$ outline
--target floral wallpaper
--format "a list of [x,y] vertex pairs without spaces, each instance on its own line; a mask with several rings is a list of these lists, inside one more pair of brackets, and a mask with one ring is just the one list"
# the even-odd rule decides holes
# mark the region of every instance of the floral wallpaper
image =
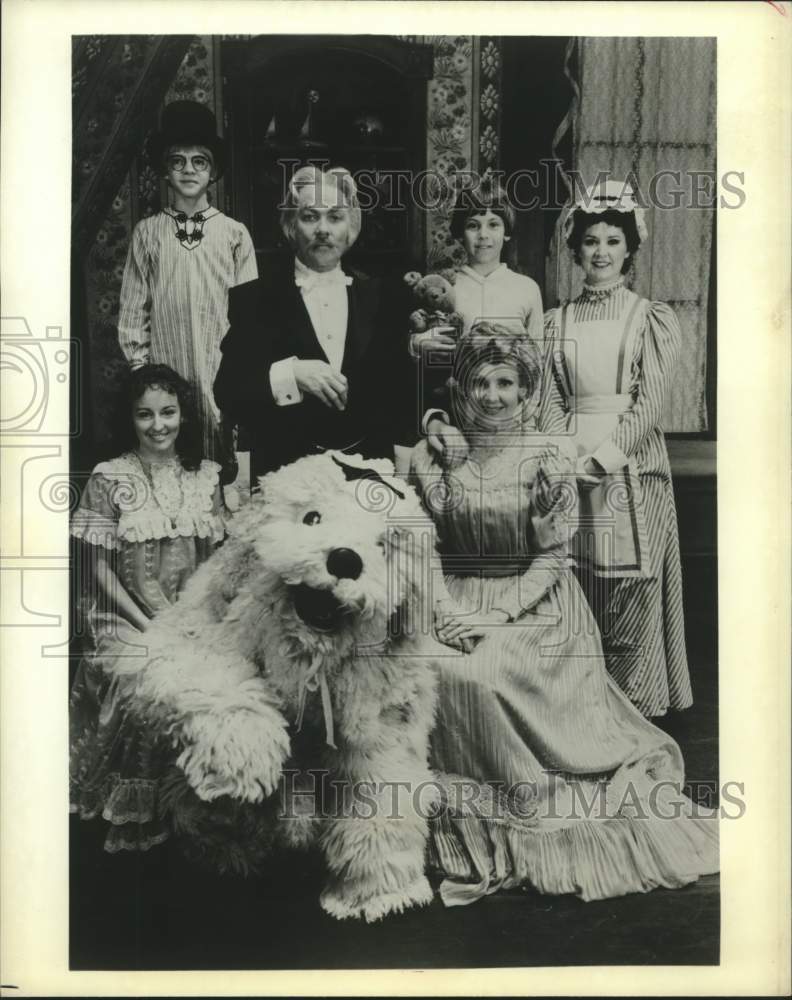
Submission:
[[496,170],[499,162],[499,147],[501,104],[501,55],[497,38],[480,38],[479,43],[479,102],[478,171],[483,174],[488,170]]
[[464,263],[464,253],[461,246],[450,234],[450,217],[455,197],[454,179],[456,175],[469,173],[472,168],[472,68],[473,39],[468,36],[431,36],[423,38],[434,45],[434,77],[428,85],[427,144],[427,171],[434,176],[434,188],[427,219],[427,271]]
[[119,380],[126,367],[117,339],[118,301],[129,239],[133,223],[130,207],[130,189],[128,179],[119,191],[86,258],[85,271],[86,308],[90,357],[94,435],[100,443],[100,428],[108,428],[113,396]]
[[213,39],[209,36],[198,36],[191,44],[187,54],[180,67],[177,75],[165,99],[166,104],[176,100],[191,100],[214,107],[215,103]]
[[[115,123],[124,111],[145,64],[150,46],[149,36],[129,36],[129,40],[120,45],[103,36],[91,36],[73,40],[73,102],[76,140],[72,146],[76,157],[79,148],[79,158],[73,162],[72,177],[72,196],[75,203],[81,196],[92,179],[107,147]],[[85,99],[90,95],[89,116],[79,112],[88,105]],[[95,86],[96,77],[101,77],[101,87]]]
[[427,221],[426,265],[428,270],[461,265],[465,260],[463,248],[450,234],[450,216],[460,183],[472,172],[483,174],[498,167],[499,153],[501,79],[501,54],[499,40],[493,37],[455,36],[401,36],[407,39],[434,45],[434,78],[429,81],[427,100],[427,170],[434,180]]
[[83,93],[88,85],[93,83],[101,69],[103,62],[99,57],[106,48],[108,41],[107,36],[84,36],[72,38],[73,61],[72,94],[73,101],[77,100]]

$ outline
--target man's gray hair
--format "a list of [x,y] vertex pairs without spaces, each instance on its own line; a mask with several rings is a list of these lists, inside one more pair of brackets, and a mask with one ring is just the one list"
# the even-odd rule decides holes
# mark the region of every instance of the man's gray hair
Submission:
[[334,167],[324,171],[314,166],[305,166],[297,170],[291,178],[280,212],[280,226],[290,244],[294,245],[294,231],[299,195],[304,188],[313,186],[318,194],[324,183],[338,191],[338,205],[346,207],[349,212],[350,246],[356,241],[361,228],[361,212],[357,196],[357,188],[354,180],[349,171],[341,167]]

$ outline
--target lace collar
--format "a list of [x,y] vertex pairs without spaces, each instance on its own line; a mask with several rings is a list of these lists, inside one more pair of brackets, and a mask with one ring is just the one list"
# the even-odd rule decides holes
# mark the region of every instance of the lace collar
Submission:
[[580,298],[585,301],[594,302],[601,302],[606,300],[618,291],[624,287],[624,277],[622,275],[613,281],[606,284],[591,286],[584,283]]
[[152,497],[159,508],[171,521],[175,521],[183,505],[183,496],[181,482],[183,470],[179,459],[175,457],[162,462],[147,462],[137,452],[133,452],[134,456],[151,488]]
[[132,543],[183,536],[206,538],[218,543],[224,537],[225,525],[214,499],[218,487],[220,465],[205,459],[197,470],[184,470],[177,459],[152,464],[148,469],[133,451],[97,465],[94,472],[103,484],[105,510],[97,510],[81,507],[75,513],[71,528],[71,535],[108,548],[117,548],[120,541]]

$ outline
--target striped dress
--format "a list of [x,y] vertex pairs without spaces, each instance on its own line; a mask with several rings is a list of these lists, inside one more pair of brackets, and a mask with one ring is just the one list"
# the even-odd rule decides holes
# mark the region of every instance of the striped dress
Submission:
[[669,708],[685,709],[693,703],[685,643],[681,570],[676,513],[669,462],[660,422],[667,390],[679,354],[681,333],[671,307],[639,298],[620,281],[600,290],[586,287],[575,301],[545,314],[545,340],[560,363],[559,382],[565,383],[568,429],[576,443],[578,455],[591,455],[608,474],[594,491],[580,490],[587,528],[578,534],[576,553],[585,590],[599,622],[608,669],[632,702],[647,716],[664,715]]
[[202,213],[205,219],[200,240],[180,242],[176,235],[179,225],[169,209],[140,221],[134,230],[122,282],[118,328],[120,347],[133,368],[149,362],[167,364],[193,384],[202,428],[205,457],[223,464],[231,459],[230,428],[224,428],[211,391],[220,360],[220,344],[228,328],[228,289],[257,278],[255,251],[246,227],[212,207]]
[[439,893],[447,905],[471,902],[495,890],[529,884],[543,893],[574,893],[589,901],[662,886],[676,888],[718,868],[717,821],[713,815],[697,815],[690,801],[670,786],[683,781],[683,762],[677,744],[640,714],[606,671],[597,624],[567,560],[568,541],[575,527],[574,453],[568,440],[525,432],[475,446],[470,459],[450,470],[439,467],[424,441],[413,450],[412,473],[438,530],[446,589],[453,605],[475,616],[496,608],[509,614],[511,622],[494,627],[467,655],[450,650],[438,660],[438,710],[431,746],[431,760],[444,794],[443,805],[431,825],[430,861],[444,877]]

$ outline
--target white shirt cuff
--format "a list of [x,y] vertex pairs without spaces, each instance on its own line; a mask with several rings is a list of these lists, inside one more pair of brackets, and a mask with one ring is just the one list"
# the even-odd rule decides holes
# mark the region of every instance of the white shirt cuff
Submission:
[[302,401],[303,396],[298,387],[294,375],[293,362],[298,359],[294,356],[273,363],[270,368],[269,377],[271,389],[276,405],[281,406],[294,405]]
[[609,438],[601,444],[592,454],[592,458],[596,460],[607,473],[613,473],[628,465],[629,459]]
[[424,436],[428,435],[428,424],[433,418],[438,417],[442,419],[446,424],[450,424],[450,419],[447,413],[440,409],[429,409],[425,414],[422,420],[421,429]]

